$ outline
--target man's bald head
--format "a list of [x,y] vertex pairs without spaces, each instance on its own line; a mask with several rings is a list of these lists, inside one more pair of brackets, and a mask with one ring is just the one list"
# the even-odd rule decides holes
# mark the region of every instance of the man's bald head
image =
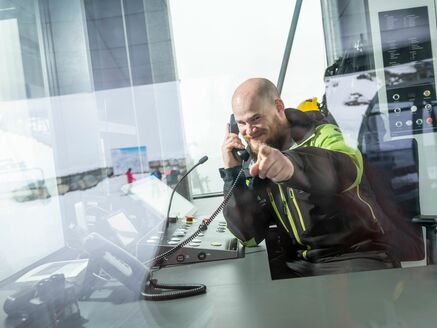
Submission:
[[247,104],[251,103],[255,100],[261,100],[272,103],[276,100],[280,98],[278,91],[276,87],[272,82],[267,79],[263,78],[252,78],[247,80],[238,86],[233,95],[232,100],[232,107],[238,106],[237,107],[241,106],[243,102]]
[[260,145],[265,143],[281,150],[287,142],[288,125],[285,113],[285,106],[279,95],[278,90],[272,82],[263,78],[252,78],[242,83],[236,90],[232,98],[232,110],[240,132],[243,138],[248,142],[255,153]]

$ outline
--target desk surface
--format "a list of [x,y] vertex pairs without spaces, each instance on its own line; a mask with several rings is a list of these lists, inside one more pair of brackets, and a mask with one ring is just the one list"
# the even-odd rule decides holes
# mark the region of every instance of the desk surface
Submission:
[[[95,328],[104,327],[161,327],[277,327],[433,327],[437,321],[437,267],[433,266],[403,269],[396,269],[324,276],[278,280],[271,281],[265,246],[247,249],[245,258],[215,262],[168,267],[153,275],[161,283],[205,283],[208,289],[206,294],[177,300],[155,302],[145,301],[126,301],[119,304],[108,301],[89,301],[80,303],[81,314],[87,321],[82,326]],[[3,322],[4,313],[0,317]]]
[[263,327],[432,327],[437,321],[437,267],[433,266],[417,268],[386,270],[316,277],[300,278],[271,281],[266,266],[266,255],[260,246],[261,252],[247,254],[244,259],[232,260],[166,268],[154,275],[161,283],[204,283],[208,286],[207,294],[178,300],[156,302],[142,301],[120,304],[85,302],[80,304],[83,317],[90,321],[84,326],[97,327]]

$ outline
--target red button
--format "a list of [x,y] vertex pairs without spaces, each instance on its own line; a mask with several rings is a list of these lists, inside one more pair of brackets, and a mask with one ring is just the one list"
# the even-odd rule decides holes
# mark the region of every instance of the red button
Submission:
[[433,119],[430,117],[426,119],[426,123],[431,124],[433,123]]

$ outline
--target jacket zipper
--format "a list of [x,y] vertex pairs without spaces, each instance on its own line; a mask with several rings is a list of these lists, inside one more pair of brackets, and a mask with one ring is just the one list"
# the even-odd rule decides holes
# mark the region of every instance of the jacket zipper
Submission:
[[288,233],[290,233],[289,230],[283,221],[276,204],[274,200],[274,198],[270,189],[269,187],[268,192],[269,198],[274,210],[282,225]]
[[279,185],[278,185],[282,202],[283,202],[284,210],[284,211],[286,214],[290,223],[293,233],[294,236],[296,240],[300,245],[304,246],[303,242],[301,240],[299,235],[294,221],[289,208],[284,194],[281,186]]
[[359,185],[357,185],[356,192],[357,190],[357,195],[360,200],[367,205],[370,210],[371,214],[372,217],[374,221],[378,226],[382,234],[384,234],[384,231],[381,225],[377,219],[374,213],[372,206],[366,201],[362,198],[361,197],[359,191]]

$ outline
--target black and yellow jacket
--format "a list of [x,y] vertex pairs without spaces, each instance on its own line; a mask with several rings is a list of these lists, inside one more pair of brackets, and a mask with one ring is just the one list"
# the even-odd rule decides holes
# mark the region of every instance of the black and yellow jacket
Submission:
[[[291,179],[282,183],[276,184],[267,179],[241,177],[233,193],[223,211],[231,232],[246,246],[255,246],[265,238],[269,225],[275,223],[291,237],[296,247],[296,255],[300,258],[315,262],[324,257],[345,253],[363,252],[377,250],[385,250],[389,248],[388,243],[385,237],[387,221],[370,190],[363,174],[363,161],[360,151],[347,146],[337,125],[325,123],[319,116],[301,112],[294,109],[287,109],[286,114],[292,128],[293,138],[296,142],[290,149],[282,152],[293,163],[295,171]],[[227,193],[235,180],[241,167],[224,169],[224,192]]]

